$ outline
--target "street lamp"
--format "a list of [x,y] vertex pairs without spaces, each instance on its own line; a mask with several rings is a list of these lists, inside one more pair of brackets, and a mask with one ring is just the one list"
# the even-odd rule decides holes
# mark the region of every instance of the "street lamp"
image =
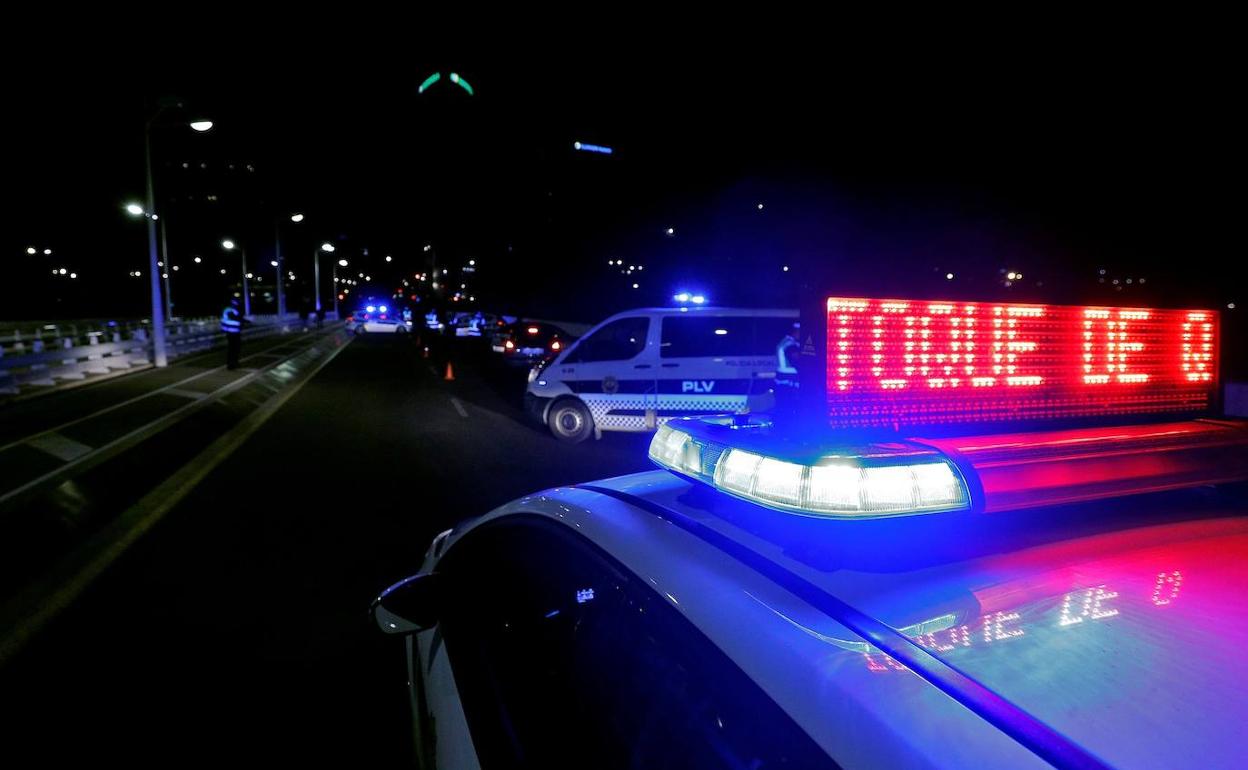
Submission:
[[[245,249],[238,247],[240,252],[241,261],[242,283],[242,287],[244,302],[244,317],[248,317],[251,315],[250,308],[250,297],[248,281],[249,274],[247,268]],[[222,249],[230,251],[236,248],[236,244],[232,240],[226,239],[221,242]]]
[[[149,247],[149,268],[151,296],[154,364],[158,367],[167,367],[167,360],[164,324],[166,311],[161,302],[161,274],[157,250],[156,213],[151,153],[151,130],[156,121],[168,107],[182,106],[175,100],[164,100],[144,123],[145,184],[146,202],[145,208],[132,203],[127,209],[134,216],[146,215]],[[200,119],[189,124],[194,131],[201,133],[212,128],[212,122]],[[167,280],[165,286],[166,301],[170,301]],[[132,207],[139,207],[137,214]],[[167,248],[164,255],[167,261]]]
[[314,254],[314,281],[316,288],[316,301],[315,308],[318,313],[322,310],[321,295],[321,289],[319,277],[319,260],[321,252],[332,253],[336,248],[330,243],[324,242]]
[[300,213],[295,213],[290,216],[290,220],[295,223],[301,223],[304,219],[304,214]]
[[[163,309],[166,317],[172,318],[171,288],[169,283],[168,266],[162,261],[158,261],[157,266],[163,268],[160,279],[163,283],[164,295]],[[159,216],[153,213],[149,214],[141,205],[132,202],[125,206],[125,210],[132,216],[145,216],[151,221],[160,220]],[[161,251],[165,260],[168,261],[168,254],[165,223],[161,220],[160,227]],[[153,324],[155,331],[155,320]],[[163,333],[160,338],[163,340]],[[161,327],[163,331],[163,323]]]
[[339,280],[337,276],[337,268],[341,267],[345,268],[349,266],[348,260],[344,258],[339,260],[332,266],[333,298],[333,304],[335,316],[337,318],[339,310],[338,304],[339,300],[339,295],[338,286]]

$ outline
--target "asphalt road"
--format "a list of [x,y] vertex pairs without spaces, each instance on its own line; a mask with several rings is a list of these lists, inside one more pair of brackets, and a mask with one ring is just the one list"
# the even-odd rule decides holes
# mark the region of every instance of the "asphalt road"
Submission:
[[457,521],[538,489],[646,469],[647,436],[613,435],[572,448],[524,421],[520,406],[524,372],[496,367],[483,349],[460,356],[450,383],[407,340],[376,337],[354,341],[0,673],[0,711],[8,754],[66,761],[119,759],[140,764],[271,760],[289,764],[409,762],[411,751],[401,640],[377,633],[366,616],[367,604],[382,587],[415,571],[431,537]]

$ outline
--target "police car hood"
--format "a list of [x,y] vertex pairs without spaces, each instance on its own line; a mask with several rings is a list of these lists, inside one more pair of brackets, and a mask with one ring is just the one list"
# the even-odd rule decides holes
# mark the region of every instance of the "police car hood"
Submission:
[[[1241,509],[1205,510],[1145,526],[1124,527],[1017,548],[987,548],[983,554],[965,559],[924,558],[924,551],[942,548],[936,529],[911,537],[904,528],[932,526],[933,516],[891,522],[884,534],[861,540],[847,527],[861,522],[804,521],[798,543],[791,534],[759,539],[768,527],[749,525],[751,518],[765,520],[774,513],[697,488],[680,479],[651,477],[650,482],[620,484],[620,488],[704,522],[742,541],[753,542],[772,559],[841,600],[909,636],[928,651],[1114,766],[1165,767],[1188,765],[1197,757],[1202,767],[1238,765],[1243,753],[1240,727],[1248,721],[1248,521]],[[861,640],[846,634],[845,652],[882,677],[914,676],[911,671]],[[976,538],[976,518],[966,516],[944,531],[947,538]],[[1097,505],[1060,512],[1033,511],[1031,522],[1049,515],[1096,517]],[[1119,508],[1148,503],[1120,501]]]

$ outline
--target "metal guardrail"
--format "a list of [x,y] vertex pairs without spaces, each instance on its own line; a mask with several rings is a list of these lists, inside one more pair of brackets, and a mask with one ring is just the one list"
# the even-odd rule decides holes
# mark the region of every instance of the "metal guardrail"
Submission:
[[[58,325],[44,323],[34,328],[54,332],[47,337],[37,333],[28,338],[15,330],[0,338],[0,395],[16,395],[28,387],[54,387],[60,383],[85,379],[90,375],[102,375],[150,364],[151,345],[147,328],[141,321],[113,322],[111,326],[92,329],[93,322],[62,322]],[[170,359],[210,349],[224,343],[224,335],[219,329],[219,319],[214,318],[182,319],[166,328],[166,345]],[[244,328],[244,338],[259,338],[303,327],[297,315],[251,316],[252,325]],[[64,334],[51,330],[51,325],[66,329]]]

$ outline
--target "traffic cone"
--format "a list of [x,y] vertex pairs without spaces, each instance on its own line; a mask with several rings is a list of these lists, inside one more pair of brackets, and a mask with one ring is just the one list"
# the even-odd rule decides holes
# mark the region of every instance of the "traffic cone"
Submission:
[[445,381],[454,381],[455,379],[451,362],[447,361],[446,370],[444,378]]

